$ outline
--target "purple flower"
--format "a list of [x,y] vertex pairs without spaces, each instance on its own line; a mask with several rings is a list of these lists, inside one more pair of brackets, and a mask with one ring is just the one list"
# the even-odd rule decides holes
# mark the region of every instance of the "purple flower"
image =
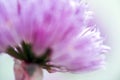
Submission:
[[109,47],[105,46],[103,43],[103,38],[101,37],[100,30],[96,29],[95,25],[92,20],[92,11],[91,11],[87,9],[87,5],[83,1],[71,0],[11,0],[13,1],[5,0],[0,0],[0,52],[5,52],[17,59],[24,61],[26,63],[31,63],[40,65],[42,68],[46,69],[51,72],[57,71],[64,72],[74,72],[87,71],[96,69],[100,68],[104,65],[105,59],[105,55],[104,53],[108,51]]

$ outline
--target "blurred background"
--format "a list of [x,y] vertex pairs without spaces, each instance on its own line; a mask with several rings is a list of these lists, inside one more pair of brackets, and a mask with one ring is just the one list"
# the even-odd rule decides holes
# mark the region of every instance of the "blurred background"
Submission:
[[[45,80],[120,80],[120,0],[88,0],[88,2],[91,7],[91,9],[95,11],[95,14],[100,21],[100,23],[102,27],[101,29],[105,28],[104,29],[104,32],[107,39],[107,43],[111,48],[110,54],[109,52],[107,55],[107,59],[106,68],[101,70],[99,70],[92,72],[80,74],[76,74],[62,73],[49,74],[46,72],[44,72],[45,76]],[[0,55],[0,80],[14,80],[13,70],[13,59],[6,55]]]

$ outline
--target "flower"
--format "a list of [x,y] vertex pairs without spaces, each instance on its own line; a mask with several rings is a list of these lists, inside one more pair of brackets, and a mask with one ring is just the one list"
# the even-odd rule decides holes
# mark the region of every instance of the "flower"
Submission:
[[80,0],[81,1],[73,0],[11,0],[13,1],[5,0],[0,0],[0,52],[5,52],[10,55],[17,59],[21,60],[26,63],[29,64],[37,64],[41,66],[42,68],[46,69],[50,72],[58,71],[63,72],[76,72],[87,71],[97,69],[103,66],[105,61],[105,54],[102,54],[108,51],[109,49],[104,43],[99,30],[96,28],[94,23],[92,23],[92,11],[90,11],[84,1]]

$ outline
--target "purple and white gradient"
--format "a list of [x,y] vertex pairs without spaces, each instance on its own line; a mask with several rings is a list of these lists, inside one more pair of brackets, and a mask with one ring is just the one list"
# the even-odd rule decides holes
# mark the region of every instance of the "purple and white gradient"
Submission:
[[49,48],[51,51],[50,58],[49,56],[49,61],[44,64],[48,65],[52,65],[52,67],[50,67],[50,72],[58,71],[61,72],[74,72],[89,71],[103,67],[105,63],[105,54],[109,49],[110,48],[105,45],[104,44],[104,39],[105,38],[101,37],[101,32],[97,29],[95,24],[93,20],[92,19],[92,14],[93,12],[88,9],[86,3],[81,1],[73,0],[11,0],[13,1],[5,0],[0,0],[0,52],[4,52],[9,48],[7,47],[11,47],[16,50],[16,46],[21,46],[21,42],[24,42],[28,44],[32,45],[32,50],[35,56],[38,57],[43,56],[46,51]]

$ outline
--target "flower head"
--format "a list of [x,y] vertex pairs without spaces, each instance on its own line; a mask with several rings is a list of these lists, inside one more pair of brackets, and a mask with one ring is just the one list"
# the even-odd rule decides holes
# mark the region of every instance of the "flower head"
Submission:
[[87,10],[87,5],[81,0],[80,1],[74,0],[11,0],[13,1],[5,0],[0,0],[0,51],[3,52],[7,52],[8,54],[29,64],[30,63],[37,64],[51,72],[58,71],[62,72],[64,71],[73,72],[86,71],[95,69],[99,68],[104,65],[105,54],[103,54],[103,53],[108,51],[109,47],[105,46],[103,43],[103,39],[100,34],[99,30],[95,28],[95,24],[92,23],[92,11]]

